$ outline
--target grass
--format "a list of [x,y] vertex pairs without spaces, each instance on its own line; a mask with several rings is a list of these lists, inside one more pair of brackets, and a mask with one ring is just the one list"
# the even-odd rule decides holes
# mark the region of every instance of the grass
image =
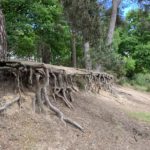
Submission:
[[130,116],[137,119],[141,121],[149,122],[150,124],[150,112],[130,112],[129,115]]
[[138,89],[140,89],[144,91],[150,92],[150,73],[142,74],[144,73],[138,73],[140,74],[136,74],[131,82],[134,87]]
[[132,85],[134,89],[140,91],[144,91],[149,92],[147,89],[147,87],[134,84],[135,85]]

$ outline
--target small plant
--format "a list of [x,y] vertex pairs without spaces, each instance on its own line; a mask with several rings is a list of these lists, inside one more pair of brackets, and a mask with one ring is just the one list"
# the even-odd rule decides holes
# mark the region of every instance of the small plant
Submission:
[[149,122],[150,122],[150,112],[131,112],[128,114],[132,117],[142,121]]

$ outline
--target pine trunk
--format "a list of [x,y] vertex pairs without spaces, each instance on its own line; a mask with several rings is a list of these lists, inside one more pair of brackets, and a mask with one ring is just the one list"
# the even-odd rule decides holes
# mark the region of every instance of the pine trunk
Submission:
[[90,46],[89,41],[88,41],[84,43],[84,54],[85,64],[85,68],[88,70],[92,69],[91,68],[91,63],[90,50]]
[[51,53],[49,49],[46,49],[42,51],[42,62],[45,63],[49,64],[51,60]]
[[51,48],[49,47],[50,46],[45,43],[45,42],[41,42],[40,45],[40,50],[38,50],[42,52],[41,53],[42,62],[45,63],[49,64],[51,60]]
[[4,23],[4,18],[1,8],[0,11],[0,60],[5,60],[7,53],[7,46],[6,35]]
[[76,54],[76,36],[75,32],[72,32],[72,63],[73,67],[77,68],[75,67],[77,67]]
[[117,10],[119,5],[121,1],[122,0],[113,0],[112,3],[113,3],[112,10],[111,18],[110,22],[109,29],[107,37],[107,44],[108,46],[112,44],[114,31],[115,29],[116,20],[117,16]]

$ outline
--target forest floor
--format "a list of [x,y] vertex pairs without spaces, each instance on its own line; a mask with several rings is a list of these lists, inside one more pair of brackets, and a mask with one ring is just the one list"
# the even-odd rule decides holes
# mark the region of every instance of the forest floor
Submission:
[[[53,101],[53,104],[59,108],[63,111],[65,115],[75,120],[84,127],[84,133],[75,128],[67,124],[66,128],[57,116],[55,116],[53,112],[51,112],[44,114],[36,114],[32,112],[31,102],[31,98],[34,93],[26,92],[24,96],[25,100],[23,105],[19,110],[17,104],[12,107],[5,112],[4,111],[4,115],[0,115],[0,150],[149,150],[150,148],[150,94],[148,93],[140,92],[130,88],[126,87],[115,86],[115,96],[107,92],[101,92],[101,94],[95,94],[83,92],[74,95],[75,101],[73,102],[74,110],[71,110],[64,106],[64,104],[59,102],[61,100]],[[4,99],[8,100],[12,98],[12,94],[7,91],[7,95],[2,98]],[[2,97],[2,93],[0,91],[1,97]]]

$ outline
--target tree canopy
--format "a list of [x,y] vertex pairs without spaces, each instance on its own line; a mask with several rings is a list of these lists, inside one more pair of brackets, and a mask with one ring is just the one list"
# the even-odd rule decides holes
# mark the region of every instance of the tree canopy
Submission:
[[120,37],[122,42],[119,44],[118,51],[122,56],[131,57],[135,60],[136,64],[135,70],[136,72],[147,71],[149,70],[150,63],[150,40],[149,42],[150,36],[150,15],[148,12],[141,10],[133,10],[127,14],[125,27],[120,29],[119,31]]
[[[88,58],[87,61],[91,61],[93,69],[98,65],[105,70],[111,70],[120,75],[132,76],[136,73],[141,73],[149,72],[150,64],[150,23],[149,1],[145,0],[130,0],[130,4],[125,0],[119,1],[115,14],[116,16],[114,32],[111,46],[106,45],[108,32],[113,27],[109,26],[111,21],[110,19],[113,12],[113,1],[109,0],[102,0],[98,1],[94,0],[60,0],[17,0],[1,0],[1,8],[4,14],[7,34],[8,50],[14,58],[24,58],[33,59],[37,61],[42,61],[48,63],[64,65],[70,66],[73,55],[75,56],[74,58],[75,66],[80,67],[84,67],[85,51]],[[124,13],[124,8],[129,8],[128,13]],[[88,46],[86,42],[90,42],[89,43],[88,52],[85,48]],[[136,7],[134,7],[136,3]]]
[[[47,63],[56,63],[60,61],[62,62],[63,58],[69,57],[69,40],[70,38],[69,27],[64,19],[62,7],[58,0],[50,0],[46,1],[36,0],[32,1],[28,0],[11,0],[13,1],[6,0],[2,0],[2,7],[5,15],[6,21],[6,27],[8,38],[9,51],[11,51],[16,55],[20,57],[31,57],[33,56],[38,59],[42,57],[43,59],[48,55],[49,59],[48,57],[49,62]],[[65,55],[67,54],[68,56]]]

